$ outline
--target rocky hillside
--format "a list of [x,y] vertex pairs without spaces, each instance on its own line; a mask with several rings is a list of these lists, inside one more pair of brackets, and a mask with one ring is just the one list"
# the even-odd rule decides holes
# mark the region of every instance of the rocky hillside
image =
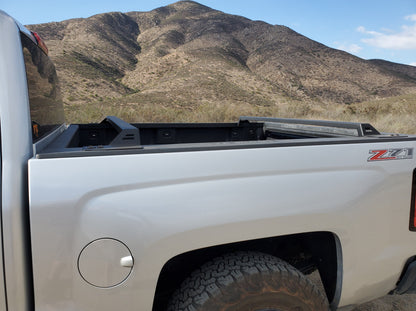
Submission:
[[211,103],[222,105],[228,103],[267,106],[290,98],[305,102],[307,101],[346,104],[379,98],[416,93],[416,67],[397,64],[379,60],[364,60],[342,51],[333,49],[307,38],[284,26],[270,24],[220,12],[192,1],[180,1],[168,6],[159,8],[149,12],[107,13],[84,19],[74,19],[61,22],[27,26],[32,30],[36,31],[45,39],[62,82],[64,99],[66,104],[77,104],[95,101],[108,101],[135,104],[143,103],[187,107],[202,103]]

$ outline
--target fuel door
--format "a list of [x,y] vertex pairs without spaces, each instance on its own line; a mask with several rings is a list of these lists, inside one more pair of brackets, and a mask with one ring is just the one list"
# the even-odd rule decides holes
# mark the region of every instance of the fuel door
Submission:
[[103,238],[94,241],[85,246],[79,255],[78,264],[79,273],[86,282],[93,286],[103,288],[107,288],[116,286],[122,283],[127,279],[131,272],[134,264],[132,255],[126,245],[117,240],[109,238]]

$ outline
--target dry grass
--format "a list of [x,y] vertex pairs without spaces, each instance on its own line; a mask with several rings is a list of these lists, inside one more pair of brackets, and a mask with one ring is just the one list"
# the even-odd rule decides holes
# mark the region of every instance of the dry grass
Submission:
[[296,117],[312,119],[320,119],[369,123],[382,132],[392,132],[399,133],[416,134],[416,94],[406,94],[382,99],[347,105],[321,104],[300,104],[293,112],[293,107],[287,107],[285,111],[281,111],[283,117]]
[[163,99],[145,103],[129,102],[129,97],[92,102],[87,104],[76,104],[66,105],[67,122],[72,123],[79,123],[98,122],[109,115],[115,115],[129,122],[225,122],[236,121],[242,115],[275,117],[332,120],[370,123],[380,131],[412,134],[416,134],[416,94],[410,94],[372,101],[347,105],[316,103],[307,103],[288,100],[280,103],[263,105],[254,105],[246,103],[237,103],[230,101],[215,102],[206,100],[200,103],[185,102],[181,103],[170,103],[164,104],[160,103]]

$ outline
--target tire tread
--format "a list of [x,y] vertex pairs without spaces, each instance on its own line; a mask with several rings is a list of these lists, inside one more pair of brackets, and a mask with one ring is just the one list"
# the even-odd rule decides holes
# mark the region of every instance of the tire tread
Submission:
[[221,294],[223,288],[233,283],[239,283],[253,276],[258,275],[262,276],[269,275],[278,275],[285,280],[285,287],[291,292],[296,293],[300,287],[306,292],[309,297],[313,297],[317,305],[326,306],[321,310],[328,310],[328,304],[326,296],[306,277],[299,271],[284,261],[271,255],[258,252],[235,252],[237,253],[226,254],[216,258],[208,262],[195,271],[183,282],[181,286],[173,295],[167,311],[198,311],[209,299]]

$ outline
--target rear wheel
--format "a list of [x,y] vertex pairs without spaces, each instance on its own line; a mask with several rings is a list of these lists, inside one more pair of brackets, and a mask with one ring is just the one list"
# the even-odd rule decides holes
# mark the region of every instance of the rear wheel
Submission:
[[329,310],[327,299],[312,282],[296,269],[285,262],[271,255],[255,252],[238,252],[219,257],[205,264],[184,281],[179,289],[173,296],[168,307],[168,311],[293,311],[325,311]]

